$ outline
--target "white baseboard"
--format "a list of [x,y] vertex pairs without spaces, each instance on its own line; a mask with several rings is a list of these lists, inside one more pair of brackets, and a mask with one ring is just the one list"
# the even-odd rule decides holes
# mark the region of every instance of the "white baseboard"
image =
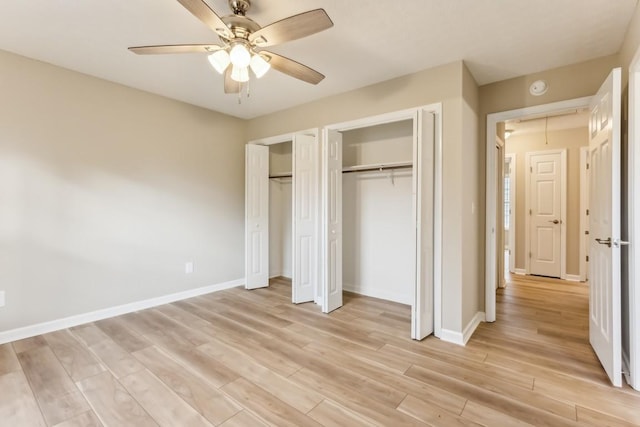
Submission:
[[243,285],[245,281],[244,278],[235,280],[176,293],[153,298],[81,314],[28,326],[6,331],[0,332],[0,344],[27,338],[96,321],[149,308],[174,302]]
[[577,282],[581,282],[581,277],[578,275],[566,274],[565,276],[565,280],[570,281]]
[[526,270],[524,269],[516,269],[518,268],[514,269],[514,274],[519,275],[526,275]]
[[462,332],[453,331],[442,328],[442,330],[439,338],[444,341],[450,342],[458,345],[465,346],[468,341],[477,327],[480,323],[485,321],[485,312],[477,312],[475,316],[472,319],[466,326]]
[[368,288],[363,286],[345,283],[343,283],[343,290],[346,291],[351,292],[370,297],[382,299],[407,305],[412,305],[411,297],[397,293],[374,289]]

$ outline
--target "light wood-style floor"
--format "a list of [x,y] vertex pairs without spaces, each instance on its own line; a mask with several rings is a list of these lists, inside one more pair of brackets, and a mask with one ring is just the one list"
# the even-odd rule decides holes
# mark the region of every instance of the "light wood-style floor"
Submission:
[[270,288],[250,292],[237,288],[0,346],[0,426],[156,426],[316,426],[405,425],[568,426],[572,425],[615,426],[640,425],[640,394],[627,387],[619,390],[611,387],[588,344],[586,285],[545,279],[517,278],[498,294],[498,323],[481,325],[466,347],[449,344],[431,337],[422,342],[410,341],[410,307],[347,293],[344,306],[327,317],[314,304],[291,305],[289,283],[276,279]]

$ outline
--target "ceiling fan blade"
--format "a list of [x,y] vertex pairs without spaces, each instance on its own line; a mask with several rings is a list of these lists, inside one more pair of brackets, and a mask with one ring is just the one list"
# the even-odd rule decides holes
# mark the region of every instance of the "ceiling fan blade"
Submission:
[[314,10],[291,16],[282,20],[273,23],[251,34],[249,38],[250,42],[259,47],[271,46],[305,37],[327,29],[333,27],[333,23],[323,8]]
[[315,85],[322,81],[325,77],[324,75],[314,70],[307,66],[285,57],[268,51],[261,51],[260,54],[267,58],[270,65],[276,70],[295,78]]
[[221,49],[224,47],[214,44],[190,44],[186,45],[166,45],[144,46],[129,47],[128,49],[134,53],[141,55],[152,54],[168,54],[191,53],[210,53]]
[[179,3],[204,23],[211,29],[220,35],[226,38],[230,38],[233,37],[228,27],[216,13],[202,0],[178,0]]
[[224,77],[224,90],[226,94],[239,93],[241,88],[241,84],[232,79],[231,76],[232,67],[228,66],[225,72]]

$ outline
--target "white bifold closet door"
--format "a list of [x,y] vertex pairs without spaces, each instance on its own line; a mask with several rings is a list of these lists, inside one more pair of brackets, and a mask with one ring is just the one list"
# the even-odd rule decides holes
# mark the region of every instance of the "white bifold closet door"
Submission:
[[413,339],[420,340],[434,332],[434,306],[433,287],[434,269],[433,261],[434,249],[434,154],[435,120],[434,114],[420,109],[415,120],[416,128],[414,132],[414,197],[416,209],[416,283],[414,301],[412,308],[412,328],[411,335]]
[[294,263],[293,261],[292,302],[299,303],[313,301],[316,288],[318,284],[318,254],[319,186],[318,182],[319,160],[317,135],[295,134],[293,140],[293,232],[294,238],[293,251]]
[[322,152],[323,177],[322,184],[323,218],[322,237],[323,241],[322,272],[322,311],[327,314],[343,305],[342,266],[342,134],[335,130],[325,129]]
[[269,278],[269,147],[260,145],[246,144],[245,178],[245,265],[246,289],[254,289],[268,286]]

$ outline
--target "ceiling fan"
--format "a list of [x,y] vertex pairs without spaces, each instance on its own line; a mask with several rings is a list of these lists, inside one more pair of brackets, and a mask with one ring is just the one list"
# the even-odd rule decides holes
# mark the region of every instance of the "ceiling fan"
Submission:
[[333,23],[324,9],[317,9],[294,15],[263,27],[245,15],[251,6],[251,0],[228,0],[229,5],[234,14],[222,17],[216,14],[204,0],[178,0],[178,2],[217,34],[222,44],[191,44],[144,46],[128,47],[131,52],[141,54],[209,53],[208,59],[215,70],[224,75],[224,93],[239,93],[243,83],[249,81],[249,68],[257,78],[262,77],[271,67],[285,74],[312,84],[317,84],[324,79],[324,75],[296,61],[263,49],[267,47],[302,38],[333,27]]

